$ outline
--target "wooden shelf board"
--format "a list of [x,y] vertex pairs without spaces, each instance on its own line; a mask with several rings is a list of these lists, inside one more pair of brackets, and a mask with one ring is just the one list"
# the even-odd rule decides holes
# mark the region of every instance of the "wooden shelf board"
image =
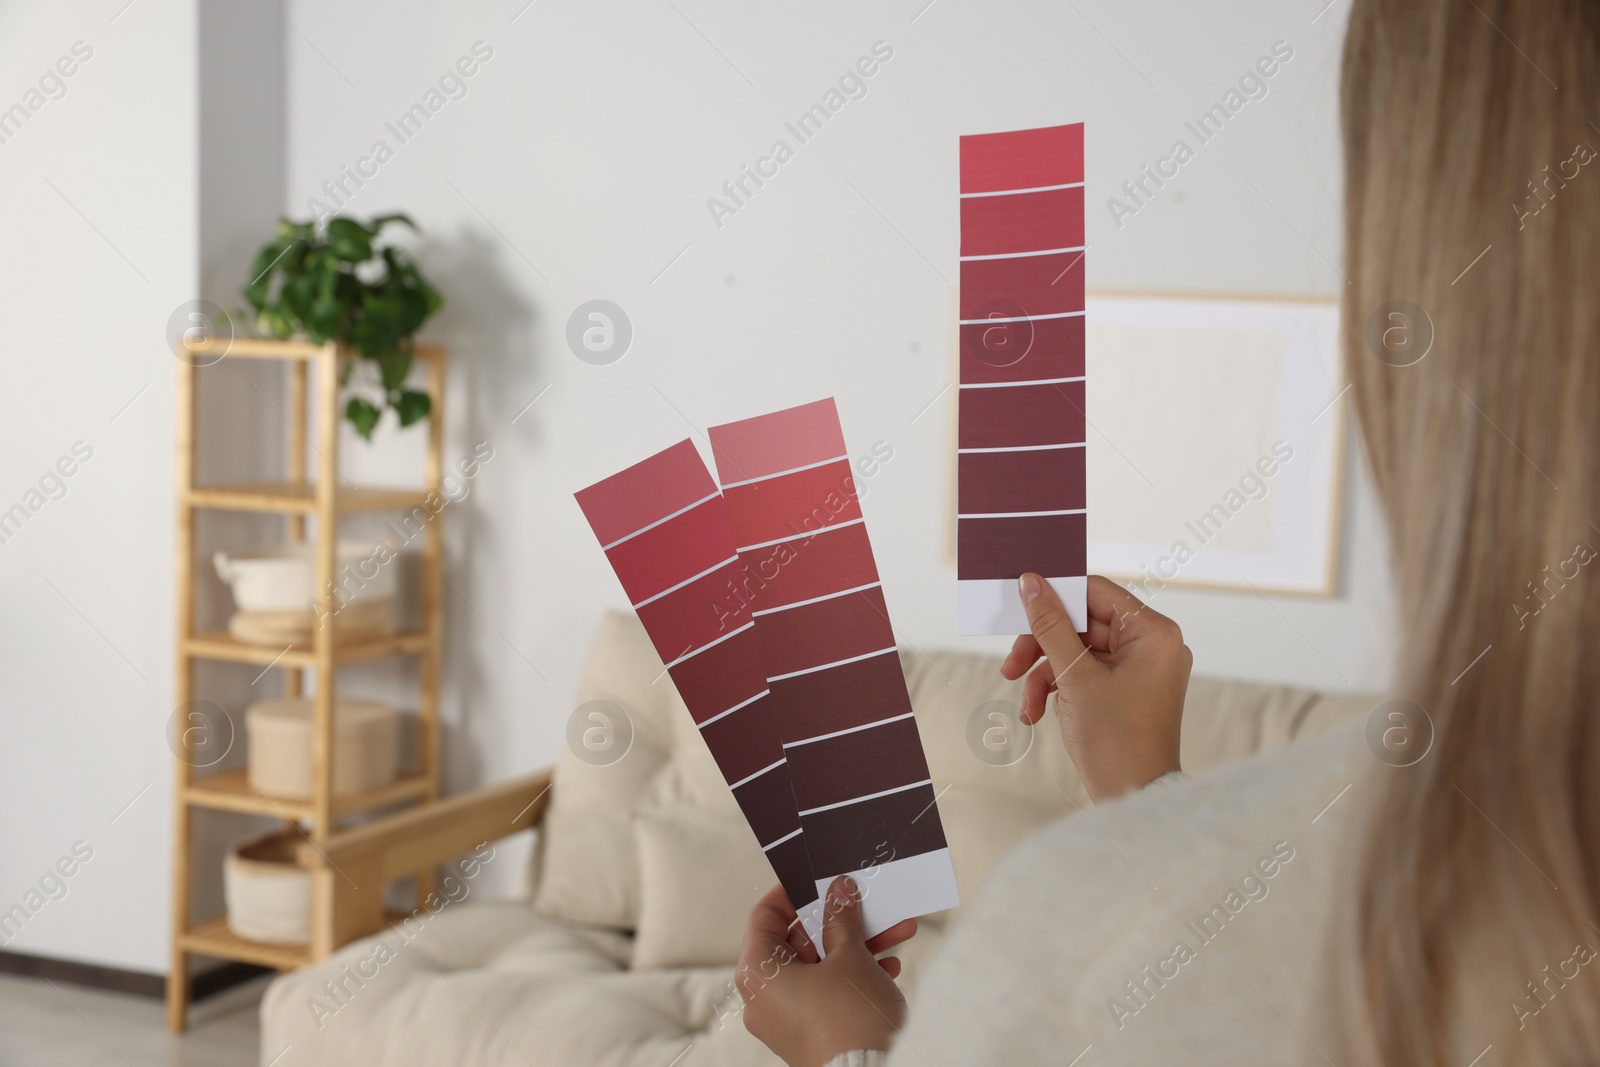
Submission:
[[[208,366],[227,357],[257,359],[314,360],[323,354],[324,348],[321,344],[300,340],[281,340],[266,338],[236,337],[225,343],[195,345],[184,340],[184,348],[196,357],[198,366]],[[441,358],[444,354],[444,346],[436,344],[416,344],[415,351],[417,356],[427,359]],[[348,349],[341,349],[341,355],[351,355]]]
[[[293,819],[311,819],[314,811],[311,800],[269,797],[256,791],[249,783],[247,770],[241,768],[198,778],[184,791],[189,804],[201,807]],[[351,794],[336,794],[331,802],[334,817],[376,809],[425,796],[429,788],[428,780],[419,773],[403,772],[393,782],[378,788]]]
[[[253,963],[282,971],[300,968],[314,962],[309,944],[266,943],[240,937],[228,927],[225,915],[219,915],[196,924],[179,935],[178,941],[186,951],[217,958]],[[414,911],[386,909],[383,916],[389,927],[399,926],[414,915]]]
[[[183,494],[185,502],[194,507],[225,510],[295,514],[315,514],[318,507],[315,484],[306,482],[270,482],[200,487]],[[336,508],[342,514],[387,510],[405,510],[424,506],[430,491],[422,488],[366,487],[341,487],[336,492]]]
[[225,916],[217,916],[194,925],[180,935],[179,943],[185,950],[217,958],[247,962],[282,970],[290,970],[309,964],[312,959],[309,945],[264,943],[240,937],[229,928]]
[[[189,638],[182,643],[182,651],[188,655],[204,659],[278,666],[288,668],[315,668],[315,650],[308,646],[290,646],[287,651],[281,647],[243,642],[224,631],[212,631]],[[339,665],[363,662],[390,656],[417,655],[427,651],[429,642],[425,631],[405,631],[382,636],[341,641],[334,639],[334,662]]]

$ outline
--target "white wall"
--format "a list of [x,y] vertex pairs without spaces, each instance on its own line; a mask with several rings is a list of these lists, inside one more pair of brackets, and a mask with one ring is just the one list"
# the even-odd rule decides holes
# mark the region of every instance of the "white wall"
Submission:
[[67,481],[65,497],[45,502],[0,549],[0,718],[5,726],[0,772],[0,910],[25,901],[49,868],[81,839],[93,854],[67,881],[66,897],[45,903],[5,948],[154,971],[167,967],[171,763],[163,732],[172,707],[173,359],[163,339],[169,312],[196,295],[195,21],[191,4],[156,0],[123,8],[122,0],[88,4],[7,4],[0,16],[0,108],[15,103],[79,39],[94,52],[65,83],[66,95],[44,103],[0,149],[0,200],[5,203],[5,255],[0,258],[0,309],[4,310],[6,399],[0,426],[0,509],[25,500],[44,472],[81,439],[94,453]]
[[[450,524],[448,759],[453,787],[511,775],[555,758],[582,654],[600,612],[625,602],[570,493],[672,442],[715,423],[834,393],[854,452],[886,440],[895,457],[868,486],[865,507],[901,638],[919,646],[1001,647],[952,636],[953,569],[941,558],[949,464],[949,394],[927,407],[951,376],[957,134],[1088,119],[1089,188],[1110,191],[1160,153],[1279,39],[1296,52],[1259,99],[1187,165],[1162,198],[1116,229],[1098,198],[1089,208],[1090,287],[1337,294],[1339,245],[1335,89],[1341,10],[1313,19],[1322,3],[1114,4],[984,3],[811,4],[781,9],[715,0],[557,4],[511,1],[450,4],[292,6],[288,211],[307,216],[324,185],[384,140],[396,153],[341,204],[357,216],[404,208],[427,230],[420,254],[450,302],[430,331],[457,352],[448,416],[452,456],[486,438],[497,453]],[[1338,688],[1377,686],[1387,677],[1387,602],[1379,528],[1365,480],[1355,473],[1347,503],[1343,586],[1337,599],[1313,601],[1170,591],[1158,605],[1183,622],[1201,671]],[[881,39],[895,50],[867,87],[719,228],[705,201],[761,154],[855,61]],[[634,346],[618,364],[598,368],[576,360],[563,339],[568,314],[593,297],[618,302],[634,323]],[[406,144],[385,129],[480,40],[494,55]],[[368,450],[367,472],[399,469]]]

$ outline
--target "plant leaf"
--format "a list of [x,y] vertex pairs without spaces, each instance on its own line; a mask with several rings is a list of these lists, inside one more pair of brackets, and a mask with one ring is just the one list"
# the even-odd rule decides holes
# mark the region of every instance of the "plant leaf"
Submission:
[[428,416],[431,410],[431,399],[428,394],[414,390],[407,389],[401,391],[393,405],[399,417],[400,425],[405,428]]
[[243,287],[242,294],[254,309],[259,312],[265,308],[272,282],[272,274],[285,256],[286,249],[294,243],[292,239],[274,241],[263,246],[254,258],[250,271],[251,281]]
[[317,279],[311,274],[302,274],[288,278],[280,293],[280,306],[290,319],[304,329],[314,341],[320,343],[329,339],[330,335],[318,329],[312,315],[312,305],[317,295]]
[[350,397],[345,409],[345,415],[356,431],[364,440],[371,441],[373,431],[381,414],[380,410],[362,397]]
[[311,306],[306,324],[308,333],[318,340],[329,338],[337,335],[343,318],[344,309],[342,304],[330,295],[320,295]]
[[402,322],[401,309],[397,303],[369,291],[362,301],[359,317],[350,330],[350,338],[362,353],[371,356],[379,356],[400,347],[403,340],[411,331],[405,330]]
[[413,350],[408,347],[402,349],[386,352],[377,357],[381,373],[383,388],[390,393],[401,388],[411,368],[413,361]]
[[279,307],[272,306],[263,310],[257,318],[257,328],[279,339],[287,339],[293,334],[293,325],[290,320]]
[[312,236],[315,229],[314,222],[296,223],[289,220],[280,218],[277,225],[276,235],[280,243],[296,240],[302,240]]
[[337,217],[328,222],[328,248],[332,255],[339,260],[352,263],[362,262],[372,257],[371,234],[366,227],[349,218]]

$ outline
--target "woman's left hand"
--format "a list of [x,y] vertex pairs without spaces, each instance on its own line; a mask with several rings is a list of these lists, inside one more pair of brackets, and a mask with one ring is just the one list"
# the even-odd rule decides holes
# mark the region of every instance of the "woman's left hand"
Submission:
[[875,954],[906,941],[917,931],[914,918],[902,921],[870,939],[865,939],[858,891],[853,880],[843,876],[832,882],[824,908],[823,939],[827,957],[820,960],[780,885],[767,893],[750,913],[735,981],[744,1002],[745,1027],[792,1067],[821,1067],[843,1052],[861,1049],[887,1050],[906,1015],[906,1002],[894,980],[901,971],[897,957],[875,958]]

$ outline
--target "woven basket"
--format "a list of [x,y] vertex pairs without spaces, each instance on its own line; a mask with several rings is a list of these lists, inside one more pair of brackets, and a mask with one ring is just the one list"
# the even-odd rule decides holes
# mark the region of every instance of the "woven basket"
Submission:
[[[312,702],[305,699],[280,699],[257,702],[246,711],[245,720],[248,739],[248,771],[251,787],[263,794],[288,799],[309,799],[313,793],[312,758]],[[373,701],[338,698],[335,702],[332,759],[333,792],[337,795],[371,790],[393,782],[397,771],[398,717],[393,706]]]
[[230,848],[224,860],[224,890],[229,930],[240,937],[256,941],[285,944],[304,944],[309,941],[311,882],[309,871],[299,866],[296,859],[299,834],[292,829],[273,832],[241,841]]

